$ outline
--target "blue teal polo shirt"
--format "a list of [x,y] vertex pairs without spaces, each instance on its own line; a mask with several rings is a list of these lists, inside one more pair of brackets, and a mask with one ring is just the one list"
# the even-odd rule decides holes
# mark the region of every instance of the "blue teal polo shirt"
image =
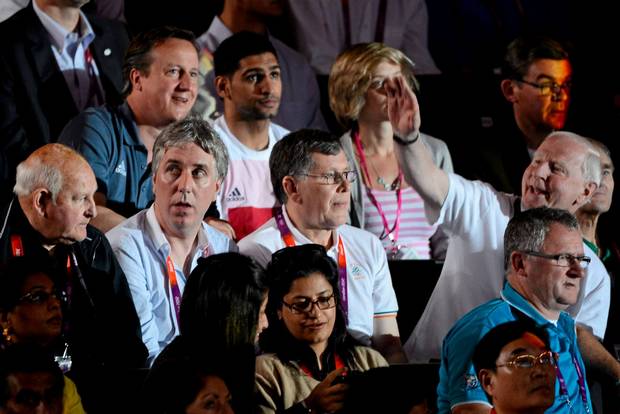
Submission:
[[[585,377],[585,368],[578,348],[574,321],[566,312],[561,312],[557,325],[550,322],[541,316],[538,311],[506,282],[500,299],[495,299],[477,307],[462,317],[447,334],[443,341],[440,372],[440,382],[437,389],[439,413],[448,414],[455,405],[470,403],[490,404],[477,378],[471,360],[475,346],[482,337],[492,328],[503,323],[516,320],[520,313],[532,319],[539,325],[545,328],[549,335],[551,350],[558,353],[559,357],[558,367],[565,380],[568,395],[561,395],[559,381],[556,379],[555,392],[555,402],[545,413],[587,413],[586,408],[581,395],[577,371],[573,361],[573,355]],[[587,407],[591,413],[592,409],[589,391],[586,384]]]
[[89,108],[68,123],[61,134],[59,142],[73,147],[84,156],[92,168],[96,177],[99,191],[107,197],[107,207],[124,216],[129,217],[150,205],[154,200],[150,165],[147,161],[148,153],[140,138],[137,126],[130,108],[126,102],[116,107],[105,106]]

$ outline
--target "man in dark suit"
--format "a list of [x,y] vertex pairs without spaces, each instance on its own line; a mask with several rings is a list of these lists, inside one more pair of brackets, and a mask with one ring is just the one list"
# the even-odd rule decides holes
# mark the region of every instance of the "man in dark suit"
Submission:
[[129,41],[126,30],[121,23],[85,16],[79,8],[89,0],[35,0],[0,25],[0,158],[0,201],[8,197],[13,184],[16,165],[37,148],[49,142],[54,142],[67,122],[88,106],[119,102],[122,85],[122,60]]

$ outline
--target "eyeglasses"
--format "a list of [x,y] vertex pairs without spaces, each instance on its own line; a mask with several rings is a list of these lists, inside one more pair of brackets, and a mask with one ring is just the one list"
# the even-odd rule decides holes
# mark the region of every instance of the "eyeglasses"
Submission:
[[348,171],[327,173],[323,174],[317,174],[301,173],[296,175],[318,178],[322,184],[327,185],[340,184],[345,181],[352,183],[357,179],[357,172],[353,170]]
[[550,366],[554,367],[557,365],[558,355],[557,353],[550,351],[546,351],[537,356],[526,354],[517,356],[513,359],[509,361],[504,364],[499,364],[495,367],[505,367],[509,366],[524,369],[530,369],[537,365],[546,366]]
[[40,304],[45,303],[51,299],[49,298],[53,298],[62,302],[67,302],[67,296],[66,292],[59,290],[55,290],[51,292],[47,292],[43,290],[38,290],[36,291],[30,292],[24,295],[18,299],[18,302],[27,302],[33,304]]
[[557,254],[553,255],[544,253],[527,250],[528,251],[521,251],[521,253],[528,255],[547,259],[551,260],[555,260],[557,265],[563,267],[569,267],[576,263],[583,269],[587,269],[591,261],[591,258],[587,256],[576,256],[571,254],[565,253]]
[[570,94],[572,86],[572,82],[568,81],[561,84],[554,82],[550,82],[536,83],[527,81],[523,79],[520,79],[516,81],[538,88],[541,96],[549,96],[551,95],[555,97],[559,96],[563,90],[566,94]]
[[308,298],[305,298],[291,304],[282,301],[282,304],[286,306],[290,309],[292,313],[297,314],[305,314],[310,313],[315,304],[319,310],[324,310],[336,307],[336,299],[333,293],[332,295],[320,297],[313,301]]

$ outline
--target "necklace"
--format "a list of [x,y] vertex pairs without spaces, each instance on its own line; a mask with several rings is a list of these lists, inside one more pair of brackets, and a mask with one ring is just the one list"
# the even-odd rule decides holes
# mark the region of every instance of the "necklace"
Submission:
[[391,183],[388,184],[379,174],[372,160],[368,159],[373,170],[377,177],[376,182],[383,187],[385,191],[394,191],[399,189],[400,187],[400,181],[399,176]]

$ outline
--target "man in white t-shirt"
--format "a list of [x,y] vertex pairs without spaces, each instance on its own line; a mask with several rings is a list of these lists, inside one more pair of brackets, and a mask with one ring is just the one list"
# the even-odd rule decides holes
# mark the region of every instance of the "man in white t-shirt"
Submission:
[[270,261],[272,253],[284,247],[312,243],[323,245],[339,267],[342,304],[348,319],[347,329],[355,338],[379,351],[391,362],[402,362],[406,360],[402,350],[396,318],[398,307],[389,272],[386,255],[378,238],[366,231],[345,224],[348,217],[351,182],[356,178],[355,173],[350,167],[338,139],[329,133],[316,130],[304,129],[287,135],[274,146],[269,162],[272,183],[277,199],[284,206],[276,211],[275,216],[254,232],[239,242],[240,252],[253,257],[264,265]]
[[[423,314],[405,348],[410,360],[424,360],[437,357],[440,353],[442,339],[457,319],[478,305],[498,296],[504,281],[500,276],[503,263],[503,236],[509,219],[521,210],[544,206],[564,209],[574,214],[578,208],[588,202],[601,180],[600,158],[590,142],[579,135],[564,131],[555,132],[549,135],[538,148],[531,163],[523,173],[521,198],[496,191],[489,185],[478,181],[472,182],[453,174],[448,174],[435,166],[428,151],[419,139],[420,118],[417,100],[401,75],[387,81],[385,86],[388,99],[388,112],[395,131],[396,149],[406,178],[425,200],[425,206],[429,220],[443,225],[450,237],[450,243],[441,275]],[[579,346],[586,363],[620,378],[620,367],[594,336],[601,338],[605,331],[610,301],[610,280],[605,268],[588,246],[584,244],[584,253],[592,259],[576,304],[567,310],[576,319]]]
[[280,68],[275,49],[266,36],[249,32],[239,32],[224,40],[216,50],[214,56],[215,87],[218,95],[224,102],[224,115],[216,119],[213,125],[228,149],[230,161],[228,174],[223,182],[216,200],[221,217],[231,223],[238,240],[252,232],[270,218],[276,203],[269,177],[269,157],[274,144],[286,134],[287,130],[271,122],[279,109],[281,94]]

